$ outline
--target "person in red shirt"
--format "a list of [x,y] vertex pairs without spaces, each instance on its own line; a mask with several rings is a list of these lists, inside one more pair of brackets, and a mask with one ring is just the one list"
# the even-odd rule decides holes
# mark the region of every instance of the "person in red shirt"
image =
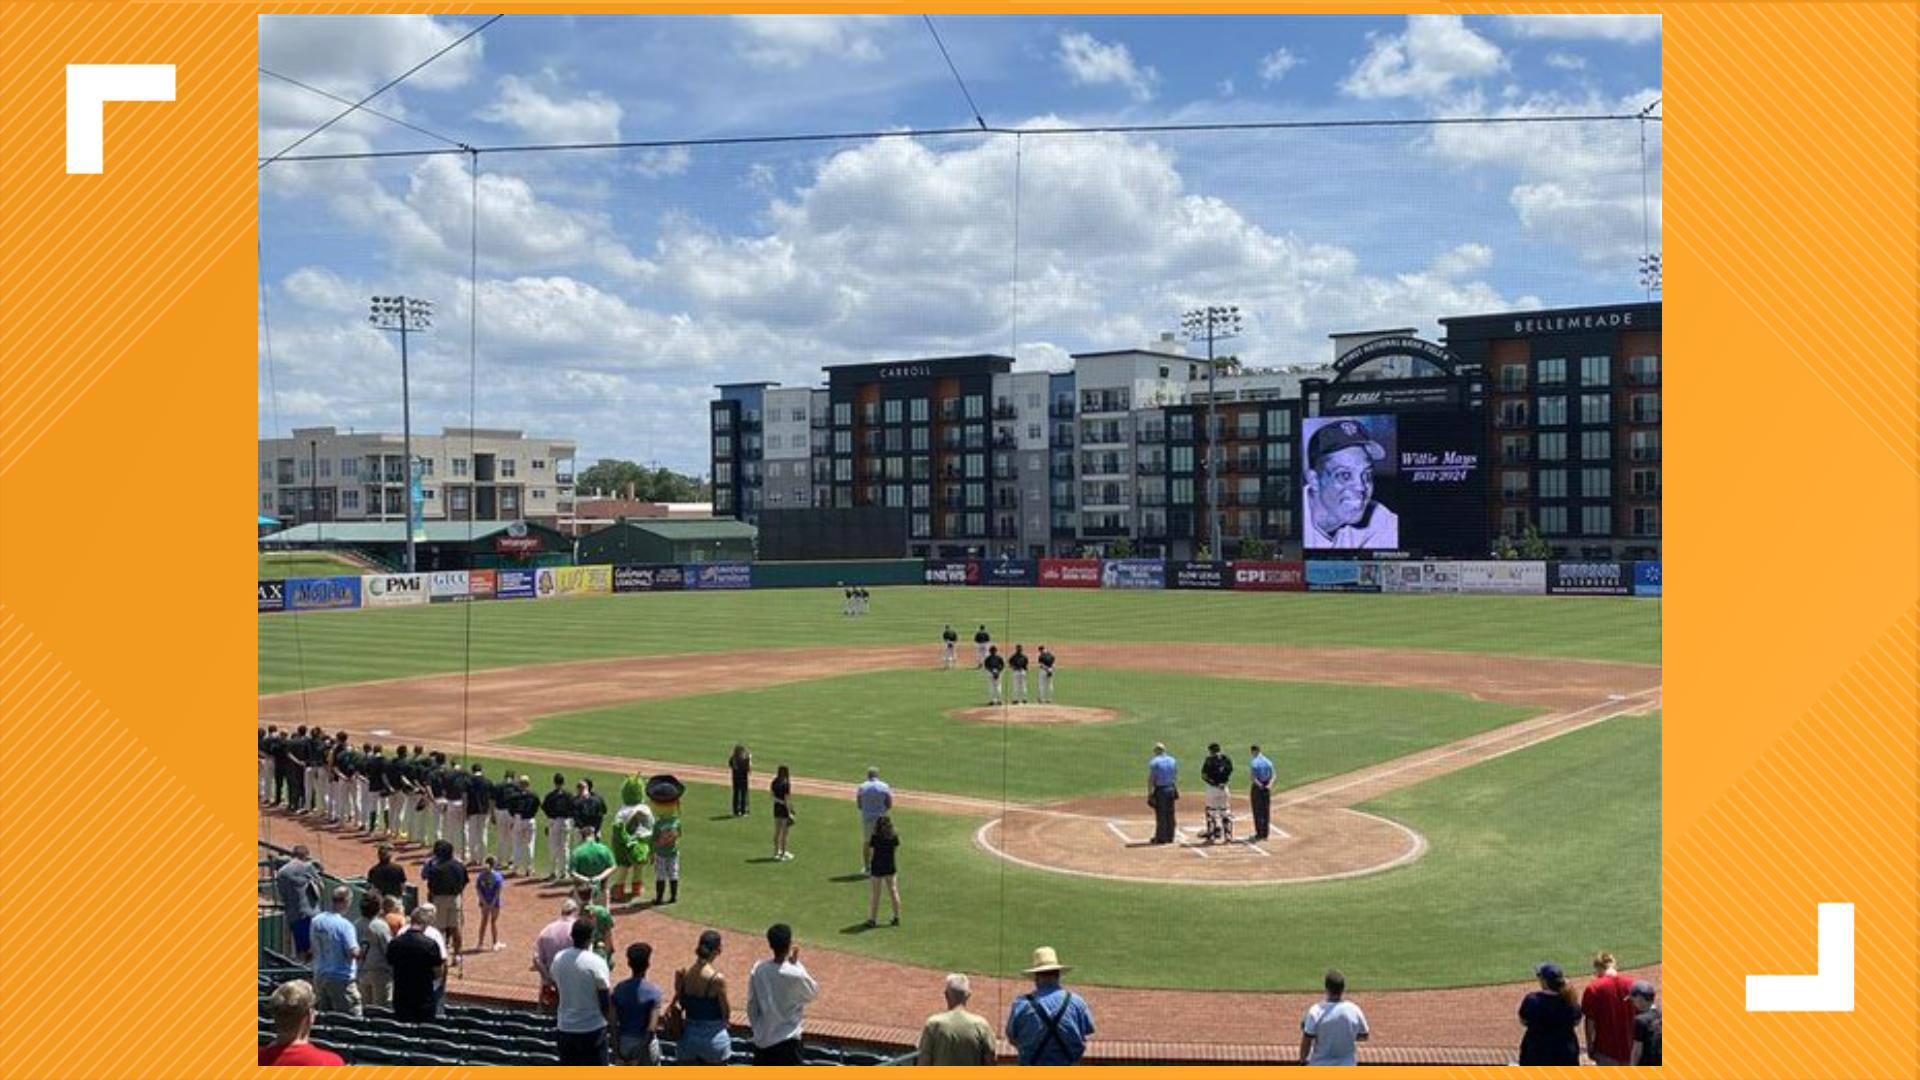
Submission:
[[1581,1003],[1585,1040],[1590,1058],[1598,1065],[1630,1065],[1632,1056],[1635,1012],[1629,999],[1634,980],[1617,972],[1614,954],[1602,951],[1593,958],[1594,977],[1584,989]]
[[303,980],[292,980],[277,987],[269,1000],[275,1028],[275,1039],[258,1050],[258,1066],[339,1066],[347,1064],[340,1055],[316,1046],[308,1041],[315,1015],[315,993],[311,985]]

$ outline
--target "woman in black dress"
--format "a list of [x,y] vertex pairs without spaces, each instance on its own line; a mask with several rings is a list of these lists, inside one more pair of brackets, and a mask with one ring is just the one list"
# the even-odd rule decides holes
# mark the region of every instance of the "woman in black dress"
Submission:
[[737,744],[728,760],[732,787],[732,816],[745,816],[748,812],[748,793],[751,769],[751,756],[746,747]]
[[787,839],[793,819],[791,804],[791,783],[788,765],[779,765],[770,787],[772,799],[774,826],[774,858],[780,862],[794,858],[787,848]]
[[900,843],[889,816],[882,816],[877,819],[869,845],[871,850],[870,879],[870,909],[866,927],[876,927],[881,895],[885,892],[890,895],[892,915],[891,925],[898,926],[900,922],[900,902],[898,886],[896,853]]
[[1518,1065],[1580,1065],[1580,1057],[1577,1030],[1582,1020],[1580,1001],[1558,964],[1544,963],[1535,968],[1542,989],[1528,993],[1519,1007],[1519,1018],[1526,1030],[1520,1048]]

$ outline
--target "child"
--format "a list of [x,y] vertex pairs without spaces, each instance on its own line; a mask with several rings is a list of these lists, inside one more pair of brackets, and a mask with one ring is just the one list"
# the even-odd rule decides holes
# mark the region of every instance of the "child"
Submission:
[[497,868],[495,856],[488,856],[485,861],[485,869],[476,877],[475,886],[479,901],[480,923],[477,940],[478,949],[485,951],[488,931],[492,930],[494,942],[492,949],[498,951],[504,948],[499,938],[498,922],[503,898],[504,877]]

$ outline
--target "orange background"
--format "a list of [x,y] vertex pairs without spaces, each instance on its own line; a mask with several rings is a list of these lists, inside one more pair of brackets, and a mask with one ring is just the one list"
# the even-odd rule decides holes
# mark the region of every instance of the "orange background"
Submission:
[[[253,774],[243,737],[253,707],[256,615],[243,602],[256,554],[243,511],[255,501],[255,19],[260,10],[378,10],[340,5],[13,3],[0,12],[0,701],[0,1076],[225,1076],[253,1067]],[[1916,570],[1920,570],[1916,393],[1916,5],[1676,4],[1665,5],[1665,276],[1676,308],[1666,314],[1666,630],[1664,998],[1669,1068],[1681,1076],[1905,1077],[1920,1071],[1916,929]],[[176,101],[108,107],[104,176],[64,174],[64,66],[69,63],[175,63]],[[1856,903],[1856,1010],[1853,1014],[1745,1015],[1744,974],[1812,973],[1816,902]],[[1605,873],[1568,858],[1566,889],[1606,889]],[[166,484],[142,471],[161,432],[173,450]],[[1170,8],[1102,3],[1032,5],[1033,10]]]

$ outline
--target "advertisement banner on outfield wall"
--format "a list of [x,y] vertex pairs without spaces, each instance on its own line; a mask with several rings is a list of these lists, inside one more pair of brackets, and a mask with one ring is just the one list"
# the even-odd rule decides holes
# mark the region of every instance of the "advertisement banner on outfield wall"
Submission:
[[980,584],[981,578],[980,563],[969,560],[953,561],[927,560],[924,571],[924,583],[930,585],[952,585],[959,586]]
[[282,611],[286,608],[285,580],[258,580],[257,595],[259,612]]
[[1587,562],[1562,562],[1548,563],[1547,593],[1559,595],[1631,595],[1633,580],[1632,563],[1609,561]]
[[1101,564],[1101,587],[1113,589],[1160,589],[1166,587],[1166,564],[1160,560],[1138,559],[1103,560]]
[[684,572],[679,564],[638,564],[613,567],[611,583],[613,592],[620,593],[682,590],[684,582]]
[[1298,561],[1257,561],[1237,560],[1232,563],[1231,587],[1237,590],[1280,591],[1303,591],[1307,588],[1306,564]]
[[612,591],[612,567],[607,565],[589,565],[587,566],[561,567],[553,569],[554,595],[565,596],[608,593]]
[[1637,596],[1662,596],[1662,564],[1658,561],[1642,561],[1634,563],[1633,593]]
[[496,594],[497,583],[496,571],[489,569],[475,569],[467,572],[470,599],[493,599]]
[[1380,564],[1370,561],[1348,560],[1308,560],[1305,565],[1307,588],[1312,591],[1381,592]]
[[468,570],[431,572],[428,576],[428,594],[430,602],[436,603],[457,602],[465,602],[472,598],[471,588]]
[[533,570],[513,569],[500,569],[495,571],[496,579],[495,596],[500,599],[533,598],[538,596],[536,574]]
[[1222,562],[1202,562],[1185,561],[1170,563],[1167,581],[1169,587],[1177,589],[1224,589],[1229,587],[1232,580],[1227,564]]
[[1001,559],[981,563],[981,584],[993,586],[1031,586],[1036,584],[1038,576],[1037,563],[1033,560]]
[[1379,572],[1382,590],[1391,593],[1454,593],[1459,591],[1460,579],[1458,564],[1447,562],[1410,561],[1406,562],[1381,563]]
[[331,576],[329,577],[288,579],[287,584],[286,601],[288,610],[320,610],[357,608],[361,606],[362,579],[357,576]]
[[684,564],[684,587],[688,589],[746,589],[751,587],[751,563],[709,563],[705,564]]
[[1546,590],[1546,566],[1545,562],[1510,560],[1480,560],[1454,563],[1458,576],[1458,589],[1464,593],[1516,595],[1543,595]]
[[1043,587],[1098,588],[1101,583],[1101,562],[1094,559],[1043,559],[1039,560],[1039,585]]
[[372,607],[409,606],[429,603],[427,574],[419,573],[409,574],[363,575],[362,593],[365,606]]

